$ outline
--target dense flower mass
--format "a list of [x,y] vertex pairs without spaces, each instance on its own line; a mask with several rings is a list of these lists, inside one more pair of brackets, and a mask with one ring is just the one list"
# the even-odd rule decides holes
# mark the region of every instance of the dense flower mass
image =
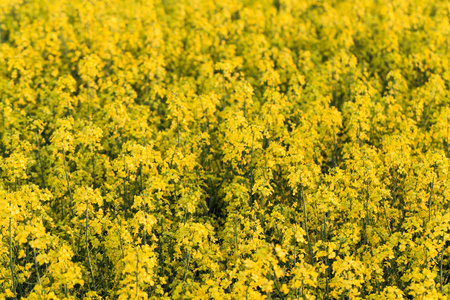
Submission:
[[0,299],[450,299],[450,67],[449,62],[450,2],[446,0],[128,0],[0,0]]

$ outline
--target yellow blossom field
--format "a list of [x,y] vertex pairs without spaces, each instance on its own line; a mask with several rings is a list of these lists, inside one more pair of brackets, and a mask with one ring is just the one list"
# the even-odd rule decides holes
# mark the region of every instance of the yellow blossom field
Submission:
[[375,299],[450,299],[450,67],[449,62],[450,2],[446,0],[75,0],[0,0],[0,299]]

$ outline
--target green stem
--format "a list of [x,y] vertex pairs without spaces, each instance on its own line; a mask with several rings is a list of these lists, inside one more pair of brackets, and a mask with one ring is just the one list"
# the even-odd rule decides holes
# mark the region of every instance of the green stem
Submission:
[[67,169],[67,165],[66,160],[65,151],[63,148],[63,153],[64,169],[67,186],[70,199],[70,207],[72,219],[74,217],[73,204],[73,198],[71,190],[69,177]]
[[13,284],[13,288],[14,298],[17,299],[17,295],[16,288],[17,288],[15,278],[14,269],[15,269],[13,260],[12,251],[12,222],[10,217],[9,222],[9,249],[10,263],[10,267]]
[[88,233],[88,228],[89,230],[88,223],[88,209],[89,201],[87,198],[86,205],[86,230],[85,235],[86,247],[88,262],[90,270],[91,275],[91,279],[94,292],[95,290],[96,292],[96,286],[95,282],[94,273],[91,261],[89,248]]
[[308,228],[307,224],[308,220],[306,205],[306,201],[305,200],[303,186],[301,176],[300,179],[300,187],[299,196],[301,197],[303,206],[304,216],[304,228],[306,235],[310,257],[311,265],[314,266],[314,260],[315,262],[314,255],[312,249],[311,241],[309,235]]

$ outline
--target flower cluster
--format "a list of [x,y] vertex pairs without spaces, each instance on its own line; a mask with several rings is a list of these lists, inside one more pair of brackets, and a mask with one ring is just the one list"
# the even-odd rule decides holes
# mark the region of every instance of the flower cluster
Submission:
[[449,62],[450,2],[443,0],[341,0],[222,0],[108,0],[2,0],[0,10],[0,299],[450,299],[450,66]]

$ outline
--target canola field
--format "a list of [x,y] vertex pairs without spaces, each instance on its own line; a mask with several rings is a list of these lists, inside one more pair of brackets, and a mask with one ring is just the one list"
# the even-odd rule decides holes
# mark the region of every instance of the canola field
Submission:
[[0,0],[0,299],[450,299],[450,67],[449,62],[450,2],[446,0],[129,0]]

